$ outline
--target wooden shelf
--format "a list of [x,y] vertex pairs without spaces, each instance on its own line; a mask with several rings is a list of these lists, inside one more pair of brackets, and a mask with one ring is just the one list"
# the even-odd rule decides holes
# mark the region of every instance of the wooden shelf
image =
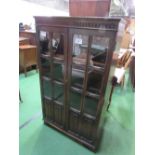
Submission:
[[[60,54],[56,54],[55,53],[54,58],[60,60],[64,60],[64,55]],[[40,54],[42,55],[40,56],[45,57],[50,57],[51,56],[50,52],[45,52]]]
[[54,80],[54,82],[53,80],[54,84],[58,84],[59,85],[64,86],[64,82],[60,80]]
[[40,57],[47,59],[51,58],[50,57],[50,52],[46,52],[46,55],[45,53],[40,55],[42,56]]
[[56,54],[55,56],[54,54],[54,59],[60,61],[64,61],[64,55],[60,54]]
[[45,95],[46,96],[42,96],[47,100],[52,101],[52,98]]
[[[63,86],[64,84],[62,80],[58,80],[57,78],[57,80],[55,79],[54,78],[53,83],[56,84]],[[51,78],[46,76],[42,76],[42,79],[47,81],[51,81]]]
[[46,76],[42,76],[42,79],[47,81],[51,81],[50,77]]
[[[86,96],[93,98],[98,100],[99,98],[99,94],[91,93],[93,92],[86,91]],[[82,94],[83,92],[83,90],[77,87],[71,86],[71,91],[78,92],[76,93]]]

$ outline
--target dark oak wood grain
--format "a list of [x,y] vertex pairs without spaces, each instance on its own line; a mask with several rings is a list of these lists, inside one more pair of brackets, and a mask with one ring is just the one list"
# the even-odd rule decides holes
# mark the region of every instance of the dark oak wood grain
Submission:
[[104,17],[109,15],[110,5],[111,0],[70,0],[69,3],[69,10],[70,16],[91,16]]
[[[117,37],[118,25],[121,19],[111,18],[97,18],[63,17],[35,17],[37,34],[38,58],[40,81],[42,104],[43,117],[45,124],[50,126],[65,134],[92,150],[96,151],[99,145],[103,127],[102,122],[102,118],[105,113],[106,108],[109,103],[111,81],[114,71],[114,67],[113,52],[115,48]],[[81,36],[83,40],[79,40]],[[98,48],[101,46],[106,48]],[[79,50],[81,54],[77,54]],[[81,43],[84,46],[80,46]]]

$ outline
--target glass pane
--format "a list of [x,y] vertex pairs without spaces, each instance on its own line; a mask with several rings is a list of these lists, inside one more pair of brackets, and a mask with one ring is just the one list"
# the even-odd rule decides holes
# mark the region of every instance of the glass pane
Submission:
[[49,80],[43,80],[43,91],[44,97],[52,98],[52,92],[51,81]]
[[[71,80],[70,97],[70,106],[78,110],[80,109],[80,105],[83,88],[83,83],[85,72],[85,68],[87,57],[88,40],[88,36],[79,34],[74,34],[73,37],[73,46],[72,57]],[[81,47],[84,46],[85,48]]]
[[55,60],[59,61],[63,61],[64,59],[64,35],[59,33],[53,33],[52,44],[52,48],[54,52],[54,56]]
[[40,41],[40,45],[41,53],[44,54],[48,54],[49,50],[49,32],[44,31],[40,31],[40,35],[39,33],[40,37],[39,35],[40,39],[39,37]]
[[50,64],[49,60],[41,57],[41,65],[42,75],[48,77],[50,77]]
[[70,106],[75,109],[79,110],[80,108],[81,94],[79,94],[76,92],[71,91],[70,94]]
[[97,108],[98,102],[99,101],[90,97],[85,97],[84,104],[84,113],[87,113],[94,116],[96,115]]
[[93,35],[93,39],[91,47],[91,54],[93,62],[93,65],[96,66],[103,66],[105,63],[107,54],[107,50],[109,45],[109,38],[94,36]]
[[[71,81],[72,85],[77,84],[81,85],[81,88],[83,84],[84,72],[86,63],[87,55],[88,40],[88,36],[75,34],[73,38],[73,43],[72,60],[72,72],[71,77],[72,75],[72,79]],[[82,46],[84,46],[87,48],[82,48]]]
[[93,69],[93,71],[88,74],[88,77],[87,90],[93,93],[97,93],[98,95],[101,86],[101,82],[103,78],[104,69],[107,55],[109,43],[109,38],[101,37],[97,36],[93,36],[91,47],[91,56],[93,63],[93,65],[91,66]]
[[54,80],[57,80],[63,82],[64,80],[63,81],[64,77],[64,65],[56,63],[54,63],[54,73],[53,71]]
[[102,80],[104,75],[104,68],[106,60],[109,43],[109,39],[104,37],[94,36],[93,37],[91,47],[91,52],[90,50],[91,56],[91,60],[93,63],[92,65],[90,62],[90,67],[94,69],[88,74],[87,89],[86,95],[84,99],[84,113],[87,113],[91,115],[96,115],[97,105],[98,107],[99,95],[101,94],[99,94],[101,87]]
[[64,86],[62,86],[58,84],[54,84],[54,100],[56,100],[63,104],[64,100]]
[[64,69],[65,71],[64,66],[64,38],[63,34],[57,33],[53,33],[52,44],[52,48],[54,52],[54,59],[53,68],[54,68],[53,72],[53,76],[54,80],[57,80],[63,82],[64,80],[63,81],[64,77]]
[[87,90],[87,91],[97,94],[99,94],[99,89],[100,91],[101,84],[103,73],[99,73],[94,71],[92,73],[88,75]]

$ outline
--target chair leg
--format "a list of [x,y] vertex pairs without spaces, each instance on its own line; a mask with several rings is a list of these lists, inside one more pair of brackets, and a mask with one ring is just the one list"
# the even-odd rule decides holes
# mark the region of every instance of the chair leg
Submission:
[[112,84],[110,95],[109,99],[109,103],[107,107],[107,111],[108,111],[111,103],[112,96],[114,88],[114,86]]
[[122,90],[124,88],[125,78],[125,74],[122,79],[121,84]]
[[20,90],[19,93],[20,104],[21,103],[23,102],[20,94]]

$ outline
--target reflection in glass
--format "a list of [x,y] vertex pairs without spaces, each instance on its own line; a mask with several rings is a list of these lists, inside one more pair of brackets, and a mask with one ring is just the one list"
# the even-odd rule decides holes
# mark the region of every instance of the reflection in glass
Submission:
[[72,60],[72,75],[73,81],[71,82],[77,81],[75,80],[79,80],[81,81],[84,77],[84,71],[86,63],[87,55],[87,48],[81,48],[81,45],[84,45],[88,47],[88,36],[75,34],[73,38],[73,45]]
[[92,73],[88,75],[87,90],[87,91],[97,94],[99,94],[100,86],[101,88],[101,83],[103,75],[103,73],[99,73],[94,71],[92,72],[90,72]]
[[107,38],[95,36],[93,36],[93,39],[91,47],[91,52],[93,63],[95,66],[101,66],[105,64],[107,53],[107,51],[109,43],[109,39]]
[[64,73],[64,68],[63,67],[64,65],[56,63],[54,63],[53,66],[54,66],[54,70],[53,74],[54,80],[58,80],[62,82],[63,82],[64,76],[63,77]]
[[49,60],[41,57],[41,65],[42,75],[48,77],[50,77],[50,64]]
[[82,94],[83,82],[84,80],[85,68],[87,57],[87,53],[88,49],[86,48],[81,48],[81,45],[86,45],[84,46],[88,47],[88,36],[84,35],[76,34],[74,34],[73,39],[73,43],[72,60],[71,77],[70,97],[70,106],[78,110],[80,109],[80,105]]
[[78,93],[73,91],[70,91],[70,107],[71,107],[77,110],[80,110],[80,104],[81,98],[81,94]]
[[48,80],[43,80],[43,91],[44,97],[52,98],[52,90],[51,83],[50,79]]
[[62,105],[64,102],[64,87],[58,84],[54,84],[54,100],[56,100],[60,102]]
[[40,49],[42,54],[45,54],[49,52],[48,49],[49,51],[49,32],[44,31],[40,31],[40,37],[39,35],[40,39],[39,37],[40,41]]
[[64,36],[62,34],[58,33],[53,33],[52,40],[52,48],[54,52],[54,55],[58,57],[62,55],[64,55]]
[[96,114],[98,102],[99,101],[90,97],[86,96],[84,100],[84,113],[85,113],[95,116]]

